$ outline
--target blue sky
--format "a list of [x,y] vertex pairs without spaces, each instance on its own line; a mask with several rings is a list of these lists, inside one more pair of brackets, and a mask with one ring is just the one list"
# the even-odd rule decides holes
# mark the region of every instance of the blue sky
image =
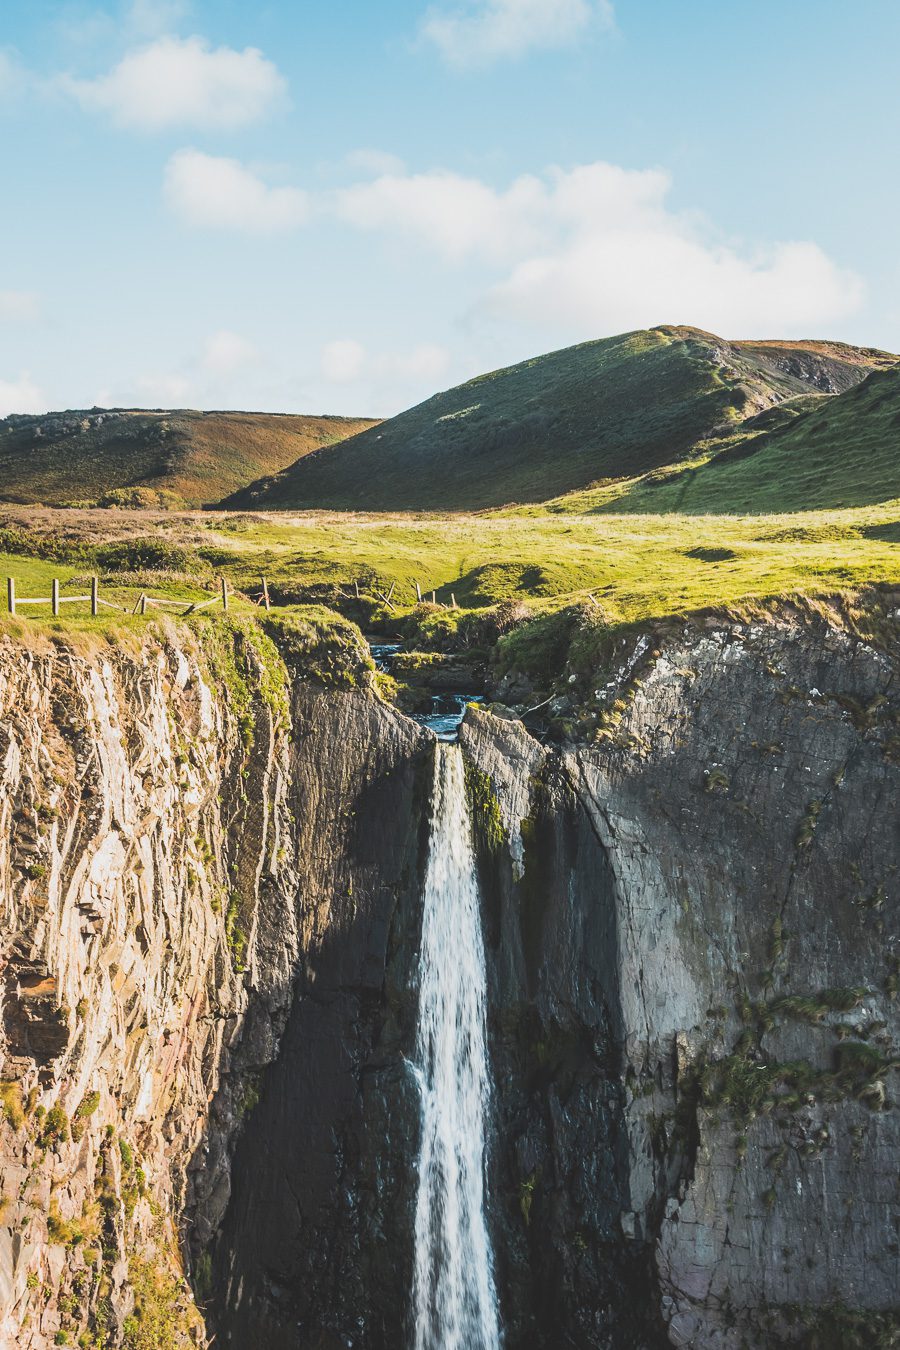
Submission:
[[0,413],[93,405],[227,407],[388,414],[471,375],[566,344],[660,322],[694,323],[730,336],[827,336],[900,350],[900,257],[897,246],[900,7],[896,0],[761,0],[737,5],[714,0],[369,0],[273,0],[135,0],[88,3],[6,0],[0,20]]

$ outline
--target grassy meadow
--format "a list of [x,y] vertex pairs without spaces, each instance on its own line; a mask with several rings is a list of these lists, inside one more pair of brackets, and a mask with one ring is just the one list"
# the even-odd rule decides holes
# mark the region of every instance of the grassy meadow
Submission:
[[[876,583],[900,586],[900,501],[869,507],[760,516],[486,514],[482,515],[246,514],[6,509],[0,519],[0,574],[15,576],[19,595],[49,594],[51,577],[59,576],[65,594],[82,589],[91,571],[102,575],[102,596],[131,608],[140,592],[196,600],[212,596],[219,573],[239,592],[257,592],[264,574],[277,604],[321,603],[352,610],[356,586],[373,601],[371,617],[384,627],[416,604],[415,583],[447,606],[453,597],[462,610],[483,608],[504,600],[517,599],[541,613],[594,595],[612,625],[792,594],[823,595]],[[55,621],[59,627],[92,620],[73,604]],[[27,623],[44,626],[51,622],[47,607],[24,611]],[[376,591],[390,596],[393,609],[377,600]]]

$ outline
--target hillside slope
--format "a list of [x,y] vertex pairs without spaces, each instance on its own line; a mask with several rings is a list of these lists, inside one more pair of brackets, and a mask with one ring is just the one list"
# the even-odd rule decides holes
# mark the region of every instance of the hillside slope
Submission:
[[372,426],[373,420],[231,412],[96,410],[13,416],[0,422],[0,500],[21,503],[41,502],[51,505],[124,501],[177,507],[209,505],[262,475],[276,472],[312,451]]
[[369,510],[476,509],[540,501],[607,479],[631,477],[685,458],[713,438],[730,433],[743,420],[797,394],[837,394],[853,386],[873,368],[892,360],[884,354],[830,342],[730,342],[692,328],[661,327],[582,344],[473,379],[345,442],[305,457],[286,471],[237,492],[223,504],[232,507],[365,509]]
[[[834,400],[801,403],[798,415],[768,428],[761,426],[758,435],[743,440],[695,468],[689,465],[659,481],[646,480],[616,500],[603,503],[603,509],[616,511],[759,514],[803,510],[864,506],[900,498],[900,365],[870,374],[866,380]],[[572,509],[584,509],[586,503],[571,503]]]

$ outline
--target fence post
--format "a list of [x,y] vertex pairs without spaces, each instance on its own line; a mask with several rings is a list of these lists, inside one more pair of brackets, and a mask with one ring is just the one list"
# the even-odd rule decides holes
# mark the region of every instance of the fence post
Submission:
[[8,576],[7,581],[7,587],[8,609],[10,614],[16,615],[16,599],[15,580],[13,576]]
[[417,579],[415,582],[415,587],[417,600],[417,604],[422,602],[422,593],[420,585]]
[[91,612],[92,616],[97,617],[99,605],[98,602],[98,578],[95,574],[91,579]]
[[142,593],[140,599],[140,614],[145,616],[146,612],[146,608],[147,598],[145,593]]
[[52,613],[55,617],[59,615],[59,582],[57,578],[53,578],[51,591]]
[[431,603],[436,605],[436,592],[434,589],[431,593]]
[[220,579],[221,587],[221,595],[223,606],[223,610],[227,612],[228,608],[228,595],[226,578],[223,575]]
[[451,593],[451,608],[455,610],[458,608],[456,600],[454,593]]
[[266,611],[270,611],[270,598],[266,579],[263,575],[262,579],[262,591],[264,604]]

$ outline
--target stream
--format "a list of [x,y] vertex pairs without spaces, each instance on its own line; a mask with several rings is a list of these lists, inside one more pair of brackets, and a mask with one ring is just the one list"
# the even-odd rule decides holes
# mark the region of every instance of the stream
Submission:
[[[442,743],[454,743],[458,738],[459,730],[468,704],[483,702],[482,694],[463,691],[432,693],[429,710],[408,714],[419,724],[429,727]],[[403,649],[402,644],[397,642],[384,642],[372,639],[367,639],[376,668],[382,672],[390,674],[394,656]]]

